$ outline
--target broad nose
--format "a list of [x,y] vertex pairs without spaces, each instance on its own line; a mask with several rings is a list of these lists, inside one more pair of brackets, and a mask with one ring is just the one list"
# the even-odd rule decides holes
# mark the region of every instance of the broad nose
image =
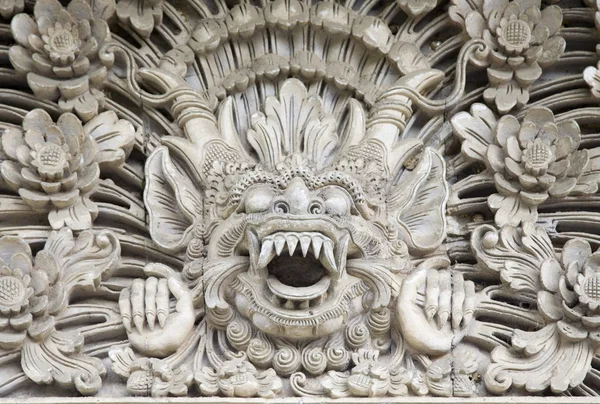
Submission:
[[310,191],[302,179],[295,177],[288,185],[283,195],[283,199],[287,204],[289,208],[289,213],[294,214],[303,214],[307,212],[311,197]]

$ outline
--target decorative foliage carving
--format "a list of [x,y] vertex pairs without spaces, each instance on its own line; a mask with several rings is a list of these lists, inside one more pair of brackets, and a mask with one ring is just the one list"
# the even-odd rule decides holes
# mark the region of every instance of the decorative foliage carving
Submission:
[[93,233],[87,230],[75,238],[69,228],[51,233],[44,248],[33,259],[30,247],[24,240],[14,236],[0,237],[0,254],[2,265],[0,272],[0,350],[20,350],[22,368],[29,379],[41,384],[55,383],[67,387],[74,387],[83,395],[95,394],[101,387],[101,378],[106,372],[101,360],[82,353],[84,338],[78,331],[58,331],[55,326],[67,308],[70,297],[78,293],[96,291],[101,280],[106,279],[117,266],[120,256],[120,245],[114,234],[107,232]]
[[488,226],[483,226],[474,233],[472,243],[477,259],[492,270],[499,272],[503,282],[512,292],[532,294],[537,297],[537,307],[547,324],[536,332],[514,330],[511,349],[499,346],[491,354],[492,365],[488,368],[485,377],[486,386],[492,392],[499,394],[507,390],[512,386],[523,387],[530,392],[538,392],[550,388],[554,393],[562,392],[583,382],[598,344],[598,303],[593,286],[596,278],[598,253],[593,254],[589,243],[580,239],[573,239],[565,244],[559,261],[556,257],[551,242],[542,228],[527,221],[520,230],[510,226],[502,227],[500,232]]
[[488,169],[489,175],[493,175],[494,183],[498,193],[488,197],[488,205],[495,214],[495,222],[500,226],[507,224],[516,226],[522,221],[535,221],[538,216],[537,207],[549,198],[562,198],[571,194],[592,194],[598,191],[598,180],[595,174],[588,174],[589,166],[588,150],[579,150],[581,139],[579,125],[573,120],[556,123],[552,112],[545,108],[530,108],[521,123],[512,115],[503,116],[499,121],[488,108],[480,104],[475,104],[471,109],[471,113],[461,112],[451,119],[455,134],[463,141],[462,152],[468,159],[482,161]]
[[114,112],[108,111],[101,114],[84,126],[76,116],[70,113],[65,113],[54,123],[48,113],[41,109],[37,109],[28,113],[23,120],[22,130],[7,129],[2,136],[1,149],[3,154],[1,170],[2,177],[10,188],[19,193],[24,202],[35,210],[49,212],[48,219],[52,227],[57,230],[66,225],[74,230],[88,229],[98,214],[98,207],[89,198],[99,181],[100,171],[99,164],[115,166],[122,163],[131,150],[134,139],[134,130],[132,124],[124,120],[118,120]]
[[559,6],[553,5],[540,10],[541,0],[481,0],[477,1],[461,0],[452,0],[449,12],[451,19],[462,27],[467,36],[471,38],[483,38],[490,49],[486,56],[479,60],[480,67],[486,67],[490,86],[483,95],[486,102],[494,105],[502,115],[514,109],[523,107],[529,100],[529,87],[542,75],[542,69],[555,63],[565,49],[565,40],[558,35],[562,22],[562,12]]
[[[492,395],[597,395],[600,346],[600,251],[598,246],[600,151],[598,147],[597,69],[589,66],[597,59],[598,6],[594,0],[543,3],[539,0],[360,0],[328,1],[278,0],[263,2],[128,0],[42,0],[30,4],[9,0],[0,2],[0,17],[11,27],[0,32],[11,65],[2,69],[0,99],[0,396],[75,394],[107,396],[194,397],[281,402],[295,396],[319,400],[385,401],[400,396],[470,397]],[[104,376],[110,371],[110,385],[101,391]]]
[[14,17],[11,23],[12,34],[17,44],[10,48],[9,59],[17,72],[27,76],[28,84],[37,97],[58,102],[61,110],[76,113],[82,120],[87,121],[96,115],[105,103],[104,95],[100,89],[114,60],[112,54],[101,51],[102,46],[112,38],[106,20],[110,18],[114,6],[107,0],[91,7],[85,0],[72,1],[66,9],[56,0],[44,0],[36,2],[33,18],[25,13]]
[[116,14],[119,20],[125,25],[133,29],[136,33],[145,38],[149,37],[155,27],[161,24],[163,16],[163,0],[119,0],[116,6]]

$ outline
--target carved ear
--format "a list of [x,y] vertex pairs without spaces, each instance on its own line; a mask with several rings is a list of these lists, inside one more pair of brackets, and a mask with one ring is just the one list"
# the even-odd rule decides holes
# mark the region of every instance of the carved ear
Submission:
[[194,223],[201,220],[202,212],[202,198],[193,182],[185,171],[173,162],[166,147],[160,147],[151,154],[147,161],[145,170],[146,180],[146,186],[144,194],[144,200],[149,216],[149,228],[151,236],[158,246],[170,252],[179,252],[187,245],[191,238]]
[[448,195],[448,189],[445,179],[445,164],[441,156],[427,147],[423,152],[420,161],[413,171],[405,171],[388,194],[387,201],[390,221],[399,225],[400,236],[406,243],[410,249],[419,253],[425,253],[436,249],[444,241],[446,228],[445,219],[445,212]]

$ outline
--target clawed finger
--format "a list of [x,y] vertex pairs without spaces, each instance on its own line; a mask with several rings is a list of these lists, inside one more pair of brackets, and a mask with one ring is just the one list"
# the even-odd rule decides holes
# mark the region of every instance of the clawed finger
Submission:
[[451,276],[450,271],[443,270],[439,274],[439,286],[440,290],[439,297],[439,306],[437,319],[439,328],[443,327],[446,323],[450,315],[451,307],[452,291]]
[[169,287],[166,279],[163,278],[158,280],[156,297],[156,301],[157,317],[160,327],[163,328],[166,324],[167,319],[169,311]]
[[439,284],[439,276],[438,271],[434,269],[430,269],[427,274],[426,287],[426,297],[425,310],[428,320],[431,321],[438,310]]
[[153,330],[154,328],[156,316],[156,296],[158,280],[154,277],[151,277],[146,280],[145,287],[145,304],[146,320],[150,329]]
[[452,277],[453,284],[452,287],[452,325],[454,329],[459,328],[463,318],[463,306],[465,298],[464,283],[464,279],[462,273],[454,273]]
[[143,279],[135,279],[132,284],[131,289],[131,302],[133,322],[138,332],[142,332],[145,318],[145,307],[144,295],[145,285]]
[[121,292],[119,298],[119,307],[123,324],[127,332],[130,333],[132,330],[132,323],[131,325],[132,318],[130,298],[130,292],[129,288],[124,288]]
[[475,284],[471,281],[466,281],[464,286],[465,294],[465,298],[463,306],[463,322],[465,326],[468,325],[472,318],[474,313],[475,297],[476,297],[475,290]]

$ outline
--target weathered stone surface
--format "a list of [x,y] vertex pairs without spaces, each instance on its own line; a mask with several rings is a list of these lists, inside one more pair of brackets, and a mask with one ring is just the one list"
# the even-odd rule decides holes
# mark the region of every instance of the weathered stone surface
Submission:
[[0,5],[3,44],[0,102],[0,396],[13,400],[118,403],[151,402],[233,402],[237,399],[265,402],[405,403],[420,397],[434,403],[455,397],[475,403],[514,397],[532,403],[562,394],[559,403],[600,394],[600,240],[600,165],[598,39],[599,4],[593,1],[475,0],[309,2],[300,0],[256,2],[131,0],[40,0],[33,4],[9,0]]

